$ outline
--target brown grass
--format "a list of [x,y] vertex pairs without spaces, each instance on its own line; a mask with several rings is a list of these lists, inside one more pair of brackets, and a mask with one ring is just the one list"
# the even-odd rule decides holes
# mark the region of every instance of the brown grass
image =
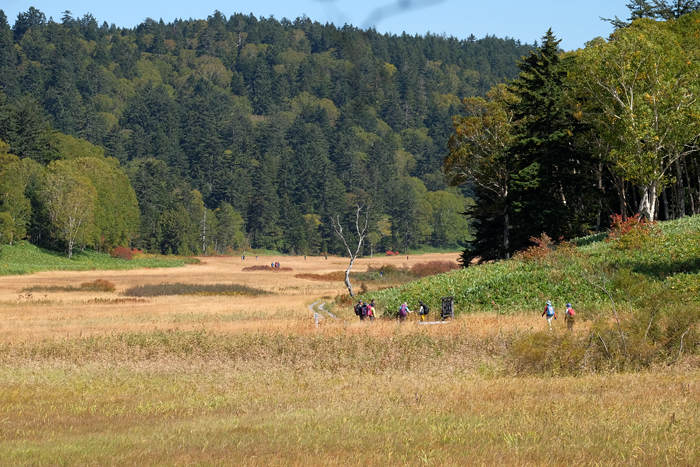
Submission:
[[21,290],[23,292],[88,292],[113,292],[117,289],[114,283],[102,279],[98,279],[91,282],[82,282],[79,287],[69,286],[57,286],[59,285],[49,286],[37,285],[26,287]]
[[104,298],[96,298],[85,302],[88,304],[107,304],[112,305],[116,304],[137,303],[147,303],[148,301],[142,298],[118,298],[114,299]]
[[369,333],[348,333],[339,325],[300,335],[293,331],[226,336],[200,332],[149,332],[0,345],[0,456],[6,465],[249,465],[358,465],[381,466],[430,465],[698,465],[700,445],[696,433],[700,426],[700,360],[689,358],[681,366],[634,374],[589,375],[576,378],[502,377],[497,356],[504,351],[499,338],[482,340],[452,326],[435,335],[391,322],[364,327]]
[[410,270],[412,274],[417,277],[424,277],[449,272],[461,268],[457,262],[449,261],[432,261],[413,265]]
[[[400,324],[391,319],[360,323],[349,306],[330,309],[340,320],[324,317],[316,328],[308,305],[320,301],[329,307],[334,296],[347,293],[341,281],[310,281],[283,270],[272,277],[265,271],[244,271],[241,258],[207,258],[207,264],[164,270],[56,272],[2,278],[0,289],[0,454],[3,465],[203,465],[298,466],[515,465],[697,465],[700,461],[700,360],[684,354],[679,365],[641,372],[552,378],[515,375],[506,358],[517,336],[548,327],[539,315],[464,315],[447,324],[423,326],[411,321]],[[136,285],[163,283],[202,284],[238,283],[272,292],[261,297],[163,296],[145,300],[121,298],[110,291],[57,291],[19,300],[15,291],[38,284],[63,287],[99,279],[115,283],[117,294]],[[300,274],[330,275],[348,264],[343,258],[265,258],[269,261],[283,261]],[[381,262],[401,270],[422,262],[457,259],[452,255],[381,258]],[[352,269],[362,273],[377,263],[360,258]],[[574,333],[587,334],[587,322],[580,320]],[[555,335],[566,333],[562,322]]]
[[240,296],[244,295],[255,296],[268,293],[262,290],[238,284],[197,284],[175,283],[163,283],[159,284],[147,284],[131,287],[122,292],[125,296],[144,297],[171,296],[184,295],[215,296]]
[[344,281],[345,277],[345,271],[334,271],[329,273],[321,274],[305,273],[301,274],[297,274],[293,277],[300,279],[303,279],[315,281],[324,281],[331,282]]
[[[205,329],[212,332],[231,334],[254,332],[282,332],[288,329],[296,329],[298,322],[313,321],[308,305],[319,300],[331,302],[336,295],[348,293],[342,281],[312,281],[295,277],[295,273],[322,274],[331,273],[347,267],[348,259],[336,257],[312,257],[268,256],[259,258],[260,263],[281,262],[295,271],[280,271],[271,278],[268,271],[244,271],[242,269],[256,263],[248,257],[244,260],[234,256],[206,257],[206,264],[191,264],[182,268],[144,269],[125,271],[55,271],[19,276],[4,276],[0,284],[0,302],[13,305],[0,308],[0,334],[4,339],[19,340],[37,340],[70,336],[132,332],[149,332],[155,329]],[[185,295],[156,297],[144,303],[116,303],[108,307],[100,307],[88,302],[96,298],[110,299],[117,298],[114,293],[77,291],[63,291],[35,293],[31,299],[19,298],[16,291],[39,284],[48,287],[70,287],[102,278],[116,285],[117,294],[131,287],[165,282],[189,284],[213,284],[231,282],[267,291],[270,295],[257,297],[239,296],[234,297]],[[408,262],[405,256],[390,258],[360,258],[355,261],[352,271],[363,272],[371,265],[388,264],[401,268],[422,262],[437,260],[456,260],[458,253],[411,256]],[[180,319],[185,314],[199,317],[196,321]],[[352,282],[358,289],[360,283]],[[354,313],[347,318],[354,319]]]

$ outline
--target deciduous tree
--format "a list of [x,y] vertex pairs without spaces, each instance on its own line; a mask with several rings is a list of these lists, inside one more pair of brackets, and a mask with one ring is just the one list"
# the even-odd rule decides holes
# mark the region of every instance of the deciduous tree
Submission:
[[678,159],[698,150],[697,139],[700,134],[700,103],[698,99],[700,71],[696,57],[680,43],[679,38],[664,25],[647,19],[634,22],[630,27],[616,31],[609,41],[596,39],[577,55],[577,66],[573,75],[580,89],[579,93],[587,98],[583,116],[609,144],[611,149],[605,158],[615,172],[638,187],[640,192],[637,211],[649,219],[654,218],[657,207],[657,198],[663,186],[665,177]]

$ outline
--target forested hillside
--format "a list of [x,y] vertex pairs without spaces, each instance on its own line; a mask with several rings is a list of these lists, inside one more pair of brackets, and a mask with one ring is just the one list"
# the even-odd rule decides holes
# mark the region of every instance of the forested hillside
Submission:
[[[338,215],[350,231],[358,202],[370,207],[370,231],[365,252],[412,248],[420,245],[447,246],[463,245],[470,234],[463,212],[470,202],[463,190],[447,187],[442,167],[454,115],[460,112],[461,98],[483,95],[493,86],[518,75],[517,60],[533,48],[512,39],[393,35],[316,23],[305,17],[290,21],[236,14],[228,18],[217,11],[205,20],[145,21],[134,29],[121,29],[88,15],[75,19],[68,11],[59,20],[48,19],[32,7],[12,24],[0,10],[0,135],[6,155],[0,168],[0,182],[18,192],[17,202],[5,196],[0,203],[13,237],[60,247],[71,246],[52,217],[46,217],[49,173],[62,173],[88,193],[94,213],[90,235],[81,235],[77,245],[108,247],[126,243],[152,252],[194,253],[251,247],[298,253],[343,252],[329,220]],[[116,175],[127,174],[130,185],[119,199],[107,200],[95,180],[85,180],[85,166],[93,156]],[[111,219],[118,214],[129,226],[96,226],[100,219]],[[138,205],[138,213],[125,213],[130,188]],[[82,148],[72,155],[67,147]],[[29,167],[18,177],[19,167]]]

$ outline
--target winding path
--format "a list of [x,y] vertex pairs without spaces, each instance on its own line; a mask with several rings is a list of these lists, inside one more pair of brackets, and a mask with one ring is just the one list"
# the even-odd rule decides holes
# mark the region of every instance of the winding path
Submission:
[[317,301],[308,306],[311,312],[315,312],[315,311],[314,307],[318,304],[320,303],[317,308],[318,310],[323,312],[327,314],[331,317],[337,320],[337,316],[326,310],[324,307],[326,303],[325,302],[321,303],[321,301]]

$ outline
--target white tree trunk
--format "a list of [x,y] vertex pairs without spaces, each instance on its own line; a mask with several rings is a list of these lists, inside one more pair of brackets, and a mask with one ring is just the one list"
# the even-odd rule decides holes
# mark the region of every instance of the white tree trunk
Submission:
[[639,205],[637,211],[641,214],[648,220],[654,220],[654,215],[656,211],[657,195],[656,190],[658,182],[655,181],[643,188],[640,198]]

